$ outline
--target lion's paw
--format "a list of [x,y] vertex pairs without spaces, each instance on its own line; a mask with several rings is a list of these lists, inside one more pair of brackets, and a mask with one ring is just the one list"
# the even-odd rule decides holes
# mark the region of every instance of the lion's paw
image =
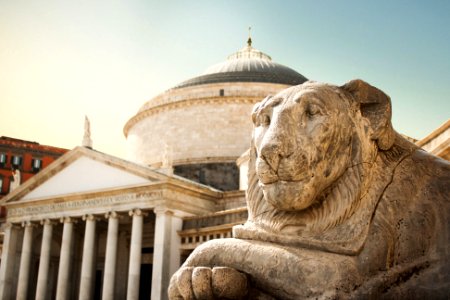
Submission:
[[224,267],[216,267],[212,268],[206,267],[183,267],[172,277],[169,288],[169,299],[174,300],[196,300],[231,299],[242,299],[247,295],[248,289],[248,280],[246,275],[232,268]]

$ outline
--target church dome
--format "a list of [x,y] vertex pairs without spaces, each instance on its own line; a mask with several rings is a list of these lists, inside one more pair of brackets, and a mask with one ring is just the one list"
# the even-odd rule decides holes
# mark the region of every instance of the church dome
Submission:
[[252,126],[251,117],[252,107],[268,95],[273,95],[286,88],[306,82],[306,78],[292,69],[272,61],[270,56],[252,47],[250,38],[246,47],[231,55],[223,62],[211,66],[201,75],[185,81],[144,103],[136,114],[125,124],[124,131],[127,141],[127,156],[129,160],[145,164],[157,168],[164,166],[164,161],[171,161],[175,174],[224,190],[236,190],[239,186],[239,171],[235,162],[250,146]]
[[263,82],[284,84],[293,85],[298,85],[308,80],[305,77],[289,67],[273,62],[270,56],[256,49],[251,46],[251,39],[248,40],[248,45],[239,51],[231,55],[224,61],[211,66],[201,75],[180,83],[174,88],[180,88],[190,86],[212,83],[231,82]]

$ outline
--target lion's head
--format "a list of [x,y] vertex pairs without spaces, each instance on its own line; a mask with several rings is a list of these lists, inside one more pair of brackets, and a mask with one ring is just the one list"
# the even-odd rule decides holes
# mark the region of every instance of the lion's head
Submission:
[[313,236],[321,234],[327,229],[338,225],[352,214],[359,207],[361,199],[367,191],[371,177],[371,169],[380,150],[389,150],[393,145],[396,135],[391,125],[391,105],[389,97],[381,91],[360,80],[354,80],[340,87],[311,81],[285,90],[274,96],[269,96],[255,106],[252,115],[254,127],[249,170],[249,188],[247,194],[250,222],[271,231]]

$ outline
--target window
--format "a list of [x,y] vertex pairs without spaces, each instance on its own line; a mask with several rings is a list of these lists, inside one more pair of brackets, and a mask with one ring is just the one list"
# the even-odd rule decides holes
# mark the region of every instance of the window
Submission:
[[37,158],[33,158],[31,162],[31,165],[33,172],[39,172],[42,167],[42,160]]
[[13,167],[17,168],[21,166],[22,162],[22,157],[18,155],[13,155],[11,158],[11,163]]
[[224,89],[220,89],[220,96],[224,96]]
[[7,155],[3,153],[0,153],[0,167],[4,167],[6,165],[7,159]]

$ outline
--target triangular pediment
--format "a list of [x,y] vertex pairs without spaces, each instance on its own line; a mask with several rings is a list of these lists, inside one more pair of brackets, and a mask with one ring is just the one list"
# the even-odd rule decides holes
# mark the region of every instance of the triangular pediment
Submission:
[[165,175],[158,173],[146,166],[137,164],[106,154],[93,150],[81,147],[77,147],[62,156],[46,168],[13,191],[2,200],[3,203],[21,201],[27,201],[37,199],[45,199],[67,195],[86,193],[144,185],[159,181],[164,178]]
[[91,191],[115,188],[135,185],[149,183],[150,180],[117,168],[105,164],[99,161],[96,161],[88,157],[80,157],[68,166],[26,195],[22,199],[26,200],[54,196],[76,193],[90,192]]

